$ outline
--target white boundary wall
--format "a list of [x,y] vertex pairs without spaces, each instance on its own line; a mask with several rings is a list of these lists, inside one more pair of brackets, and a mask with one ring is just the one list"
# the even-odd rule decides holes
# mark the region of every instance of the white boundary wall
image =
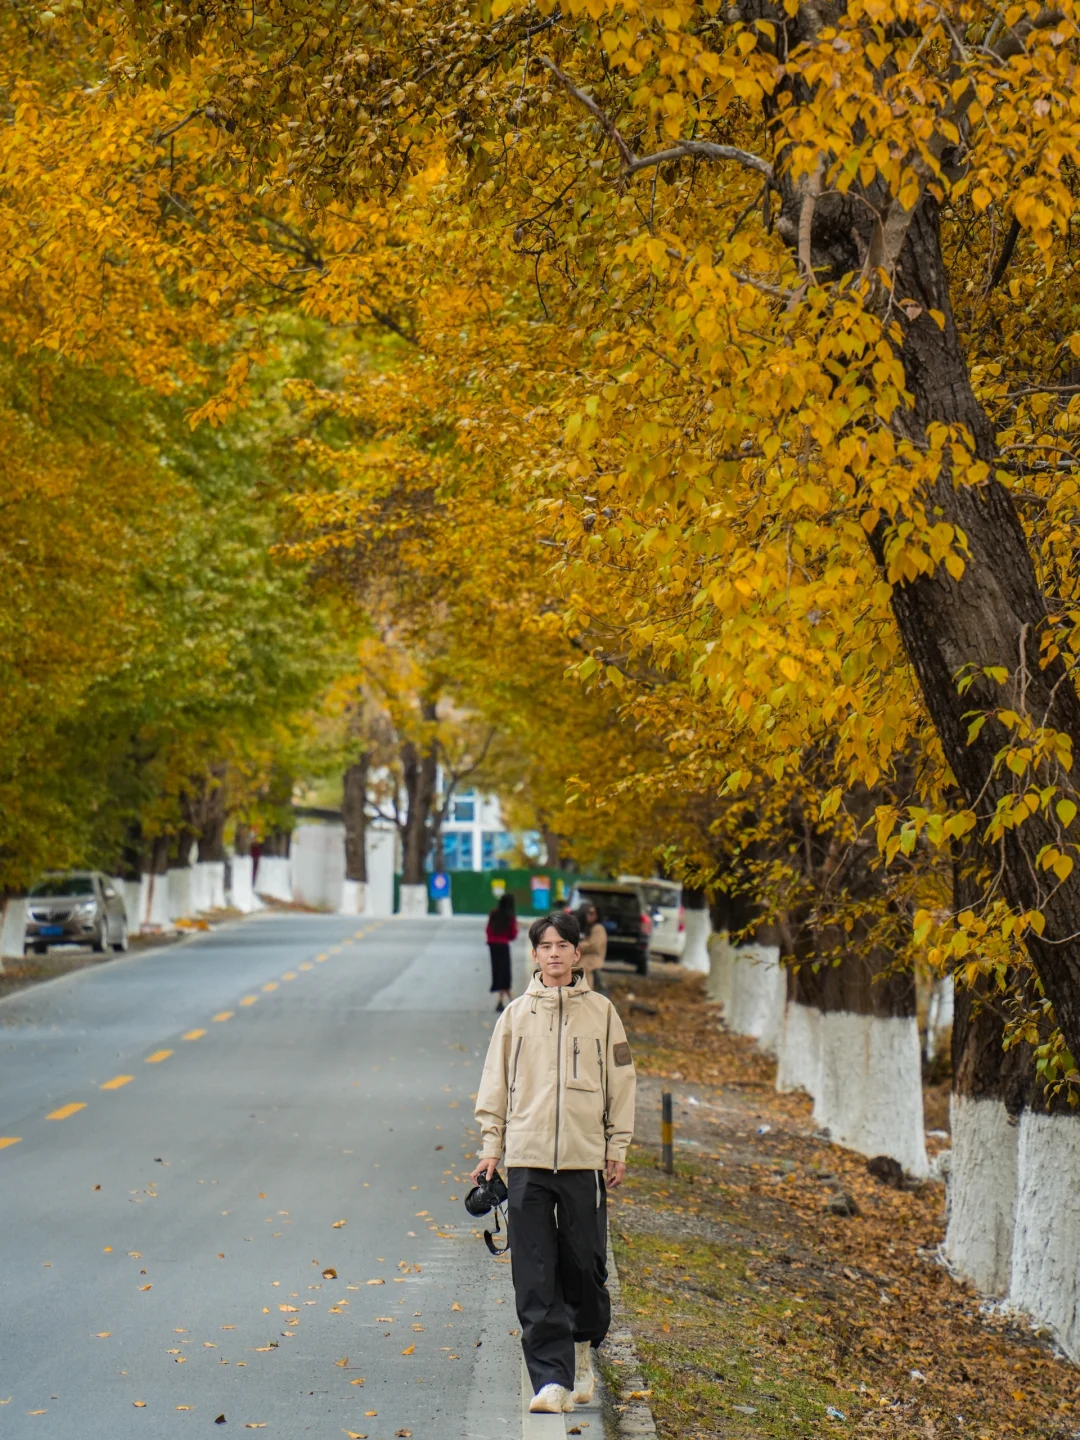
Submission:
[[171,919],[169,897],[169,879],[166,873],[147,874],[143,925],[156,929],[168,930],[171,926]]
[[1019,1125],[999,1099],[953,1095],[951,1103],[951,1151],[948,1187],[948,1220],[943,1252],[951,1268],[985,1294],[1002,1296],[1009,1292],[1017,1199]]
[[345,826],[339,822],[302,822],[296,826],[291,836],[290,854],[292,897],[298,902],[316,909],[340,911],[345,883]]
[[1020,1117],[1017,1168],[1016,1214],[1008,1303],[1050,1329],[1070,1360],[1080,1360],[1080,1116],[1024,1112]]
[[820,1013],[820,1088],[815,1096],[814,1118],[834,1142],[864,1155],[892,1155],[912,1177],[928,1175],[922,1094],[920,1041],[915,1017],[880,1017],[849,1012],[825,1012]]
[[685,969],[698,973],[710,973],[710,959],[709,940],[712,932],[710,912],[707,907],[699,910],[686,907],[684,911],[685,937],[685,946],[680,962]]

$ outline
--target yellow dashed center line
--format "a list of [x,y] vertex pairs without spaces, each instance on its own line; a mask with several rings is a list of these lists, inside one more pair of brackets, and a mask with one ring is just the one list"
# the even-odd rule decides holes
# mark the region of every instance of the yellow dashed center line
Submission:
[[283,973],[282,980],[285,981],[291,981],[297,978],[296,972],[290,972]]
[[145,1063],[151,1064],[154,1063],[159,1063],[170,1057],[173,1052],[168,1049],[163,1049],[155,1052],[146,1058]]
[[353,938],[358,939],[362,938],[368,933],[364,930],[359,930],[355,932]]
[[328,954],[339,954],[344,947],[340,944],[328,948]]
[[311,962],[302,962],[297,969],[302,972],[309,971],[313,968]]
[[278,988],[278,982],[272,981],[264,985],[262,988],[264,992],[272,992]]
[[329,958],[329,953],[320,953],[315,958],[317,963],[326,962]]
[[243,998],[240,1003],[243,1006],[249,1006],[257,1003],[258,996],[251,995]]
[[133,1076],[129,1075],[118,1075],[99,1086],[103,1090],[115,1090],[120,1088],[133,1080]]
[[63,1120],[86,1108],[85,1102],[72,1102],[63,1106],[47,1115],[46,1119],[56,1121]]
[[203,1029],[194,1029],[184,1034],[182,1038],[186,1041],[193,1041],[205,1036],[207,1032]]
[[235,1012],[229,1011],[223,1011],[213,1017],[215,1022],[223,1022],[232,1018]]
[[7,1148],[16,1144],[21,1143],[21,1137],[14,1137],[0,1136],[0,1149]]

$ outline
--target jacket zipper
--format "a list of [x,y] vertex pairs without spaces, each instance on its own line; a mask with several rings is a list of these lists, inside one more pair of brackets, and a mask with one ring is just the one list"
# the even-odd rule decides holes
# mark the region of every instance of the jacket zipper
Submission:
[[573,1077],[575,1081],[578,1080],[579,1040],[575,1037],[574,1041],[573,1060]]
[[601,1087],[603,1084],[603,1053],[600,1039],[597,1036],[596,1041],[598,1064],[600,1073]]
[[521,1046],[523,1037],[519,1036],[515,1048],[510,1087],[510,1100],[508,1114],[512,1113],[516,1086],[516,1080]]
[[558,1029],[556,1063],[556,1101],[553,1172],[558,1173],[558,1150],[560,1115],[561,1087],[561,1045],[563,1004],[562,987],[559,987],[558,1002]]

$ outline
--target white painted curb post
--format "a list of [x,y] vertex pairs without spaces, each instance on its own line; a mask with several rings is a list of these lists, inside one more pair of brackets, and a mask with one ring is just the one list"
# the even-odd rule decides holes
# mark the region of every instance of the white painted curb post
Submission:
[[254,864],[251,854],[235,854],[231,860],[231,901],[233,908],[245,914],[251,913],[261,907],[253,889]]

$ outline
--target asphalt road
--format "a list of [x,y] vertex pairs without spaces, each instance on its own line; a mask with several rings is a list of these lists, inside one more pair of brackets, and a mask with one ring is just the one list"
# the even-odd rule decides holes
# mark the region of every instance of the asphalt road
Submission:
[[[0,1433],[12,1440],[119,1440],[265,1428],[270,1436],[496,1440],[564,1436],[561,1418],[523,1416],[522,1374],[508,1264],[493,1261],[461,1203],[475,1145],[471,1100],[493,1018],[481,921],[369,920],[269,913],[171,948],[107,963],[10,996],[0,1006]],[[603,1426],[596,1411],[588,1419],[587,1440],[598,1440]]]

